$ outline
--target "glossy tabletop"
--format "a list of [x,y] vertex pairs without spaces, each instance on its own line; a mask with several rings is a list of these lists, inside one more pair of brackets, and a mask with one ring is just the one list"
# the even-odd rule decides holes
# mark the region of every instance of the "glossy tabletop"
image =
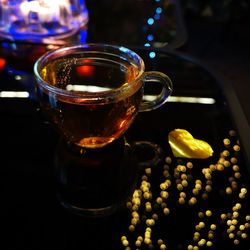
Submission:
[[[132,44],[130,47],[140,54],[145,61],[146,69],[162,71],[170,76],[174,85],[173,95],[166,104],[157,110],[139,114],[134,123],[124,136],[132,143],[139,140],[149,141],[158,144],[162,150],[162,156],[157,163],[139,170],[135,194],[141,194],[138,208],[133,207],[135,201],[132,196],[114,215],[103,218],[91,219],[75,215],[64,209],[58,202],[54,177],[54,154],[59,137],[55,130],[44,120],[39,108],[34,89],[34,80],[32,70],[32,63],[28,61],[28,57],[19,58],[15,64],[4,54],[7,64],[0,74],[1,152],[0,182],[1,188],[1,238],[0,245],[6,249],[43,249],[47,248],[64,249],[164,249],[164,245],[169,249],[249,249],[250,212],[249,201],[249,151],[246,139],[245,119],[237,99],[229,85],[204,66],[192,58],[166,49],[148,48],[140,48],[141,44]],[[215,152],[209,159],[191,159],[174,157],[168,141],[168,133],[178,127],[190,132],[195,138],[204,140],[210,144]],[[88,41],[100,41],[91,37],[96,31],[90,27]],[[152,197],[146,195],[142,185],[147,185]],[[142,152],[142,160],[147,153]],[[161,183],[168,183],[165,187]],[[25,71],[23,66],[28,66]]]

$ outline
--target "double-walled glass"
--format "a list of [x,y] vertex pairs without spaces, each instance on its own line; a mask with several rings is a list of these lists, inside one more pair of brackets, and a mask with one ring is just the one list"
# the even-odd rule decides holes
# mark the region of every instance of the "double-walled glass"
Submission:
[[[42,108],[45,112],[52,123],[56,125],[66,140],[81,147],[88,148],[97,148],[105,146],[121,136],[130,126],[139,111],[148,111],[157,108],[166,102],[167,98],[172,93],[172,85],[171,81],[165,74],[158,72],[145,72],[144,62],[138,54],[126,48],[107,45],[91,44],[63,48],[47,53],[36,62],[34,70],[37,81],[38,97]],[[162,83],[162,92],[151,101],[146,102],[142,101],[143,97],[144,85],[147,81]]]
[[[165,74],[158,72],[145,72],[144,62],[138,54],[124,47],[99,44],[88,44],[62,48],[49,52],[41,57],[35,64],[34,69],[36,79],[37,93],[41,108],[49,120],[59,131],[65,143],[59,143],[55,159],[58,185],[58,196],[63,205],[77,213],[89,216],[97,216],[109,214],[128,198],[132,191],[136,181],[137,164],[133,147],[122,136],[132,123],[139,111],[149,111],[157,108],[164,104],[172,91],[172,82]],[[159,95],[151,95],[150,101],[144,100],[144,87],[148,83],[160,87]],[[136,147],[142,144],[137,142]]]

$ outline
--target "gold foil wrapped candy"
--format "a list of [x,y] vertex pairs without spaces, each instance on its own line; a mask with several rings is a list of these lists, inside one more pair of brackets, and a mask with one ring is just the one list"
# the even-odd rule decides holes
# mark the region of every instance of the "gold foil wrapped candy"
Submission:
[[213,155],[213,150],[211,146],[206,142],[205,141],[194,138],[189,132],[183,129],[175,129],[168,134],[168,140],[171,147],[173,153],[175,157],[190,158],[201,159],[205,159]]

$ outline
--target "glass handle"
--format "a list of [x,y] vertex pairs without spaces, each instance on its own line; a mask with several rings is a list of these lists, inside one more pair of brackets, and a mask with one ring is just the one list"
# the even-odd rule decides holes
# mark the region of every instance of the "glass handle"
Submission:
[[144,168],[152,167],[158,164],[162,161],[163,157],[163,151],[160,146],[154,143],[147,141],[136,141],[134,144],[134,152],[138,162],[138,165],[140,169],[146,169]]
[[160,107],[161,106],[166,102],[168,97],[170,96],[173,90],[173,87],[171,79],[166,75],[163,73],[156,71],[150,71],[144,73],[144,84],[153,83],[160,83],[162,86],[161,92],[157,95],[152,95],[148,96],[144,95],[142,103],[141,103],[139,108],[139,112],[150,111]]

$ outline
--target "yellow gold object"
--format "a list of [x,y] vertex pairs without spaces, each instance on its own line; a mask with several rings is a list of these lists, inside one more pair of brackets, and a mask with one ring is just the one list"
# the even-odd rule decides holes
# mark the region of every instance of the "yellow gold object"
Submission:
[[200,159],[205,159],[213,155],[213,150],[211,146],[206,142],[195,138],[187,131],[183,129],[176,129],[172,131],[171,131],[168,136],[168,140],[171,147],[173,153],[175,157],[191,158]]

